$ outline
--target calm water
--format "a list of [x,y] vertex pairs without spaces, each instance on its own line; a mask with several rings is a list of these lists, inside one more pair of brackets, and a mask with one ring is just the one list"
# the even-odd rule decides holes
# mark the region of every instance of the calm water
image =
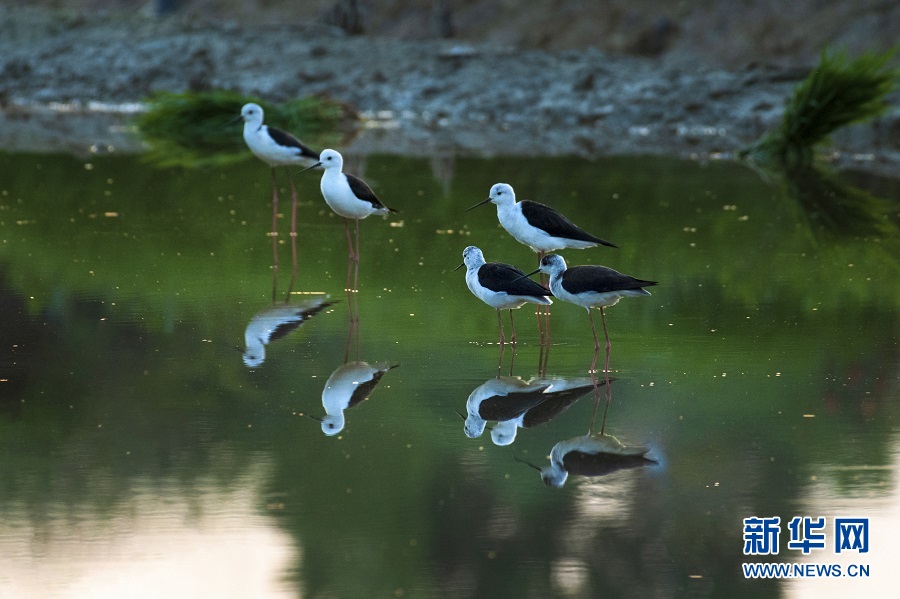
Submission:
[[[348,300],[343,291],[347,260],[342,221],[330,215],[318,193],[318,176],[300,176],[299,276],[291,306],[336,301],[267,347],[255,369],[243,363],[245,329],[262,313],[274,314],[269,173],[255,160],[216,169],[157,169],[133,157],[0,155],[0,554],[0,597],[598,597],[878,595],[898,582],[894,557],[899,549],[900,273],[895,225],[899,194],[897,181],[853,179],[886,200],[894,220],[880,218],[885,204],[842,181],[768,182],[742,165],[688,163],[664,159],[564,160],[356,159],[349,162],[400,215],[363,221],[358,334],[349,339]],[[544,467],[553,446],[600,428],[605,405],[589,392],[548,421],[518,429],[510,445],[495,445],[491,430],[469,439],[461,417],[474,390],[500,374],[570,387],[587,376],[594,348],[585,311],[557,302],[552,309],[552,348],[543,355],[532,309],[517,311],[518,348],[499,353],[495,312],[471,296],[457,267],[465,246],[478,245],[489,259],[533,270],[536,258],[498,227],[493,206],[463,213],[501,179],[514,185],[520,195],[553,204],[589,230],[622,246],[564,253],[570,263],[601,263],[660,284],[649,298],[627,299],[608,311],[614,379],[604,431],[629,445],[646,445],[655,463],[592,477],[572,473],[561,488],[549,488],[525,461]],[[867,564],[871,578],[785,582],[745,580],[740,564],[757,561]],[[339,391],[347,360],[387,369],[366,401],[347,409],[331,437],[314,418],[340,421],[340,400],[322,390]],[[744,556],[743,517],[781,517],[781,552],[776,556]],[[787,550],[787,521],[797,516],[828,517],[828,550]],[[870,518],[870,553],[833,554],[832,517]],[[290,276],[289,190],[283,188],[277,305],[283,305]]]

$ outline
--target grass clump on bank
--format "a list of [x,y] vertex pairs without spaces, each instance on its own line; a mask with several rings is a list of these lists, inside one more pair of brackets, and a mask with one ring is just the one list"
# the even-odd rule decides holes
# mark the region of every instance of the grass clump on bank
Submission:
[[885,98],[895,87],[900,79],[900,70],[888,64],[896,52],[892,50],[884,53],[868,53],[851,60],[844,51],[836,52],[824,51],[818,64],[804,80],[797,85],[785,109],[780,128],[766,134],[748,148],[741,151],[741,155],[755,162],[797,168],[812,163],[813,147],[825,140],[834,131],[841,127],[876,117],[888,108]]
[[168,92],[156,93],[147,100],[148,110],[137,117],[135,122],[142,138],[150,145],[146,158],[159,166],[197,166],[228,163],[243,158],[247,153],[241,133],[241,123],[228,123],[236,117],[245,103],[255,102],[264,108],[266,123],[291,132],[313,146],[329,145],[342,137],[341,131],[348,122],[356,119],[355,113],[343,104],[326,98],[310,96],[278,104],[269,103],[257,98],[223,90],[176,93]]

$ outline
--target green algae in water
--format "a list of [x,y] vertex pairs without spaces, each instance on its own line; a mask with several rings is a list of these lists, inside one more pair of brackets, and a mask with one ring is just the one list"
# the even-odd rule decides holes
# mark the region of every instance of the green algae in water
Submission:
[[344,104],[326,98],[311,96],[288,101],[281,104],[273,104],[256,97],[242,95],[231,91],[215,90],[204,92],[187,92],[183,93],[159,92],[148,99],[149,110],[137,116],[135,123],[142,137],[150,146],[144,158],[159,166],[201,166],[230,163],[246,157],[247,153],[241,133],[241,124],[231,122],[245,103],[254,102],[264,107],[266,122],[293,133],[312,146],[338,145],[343,137],[347,123],[356,120],[356,113]]
[[787,103],[780,128],[769,132],[752,145],[741,152],[742,156],[762,165],[782,165],[792,168],[808,165],[812,162],[813,148],[827,139],[828,135],[841,127],[873,118],[883,113],[889,107],[884,98],[895,88],[900,77],[900,69],[888,66],[896,51],[892,50],[884,53],[868,53],[851,60],[844,51],[823,52],[819,63],[804,80],[797,85]]

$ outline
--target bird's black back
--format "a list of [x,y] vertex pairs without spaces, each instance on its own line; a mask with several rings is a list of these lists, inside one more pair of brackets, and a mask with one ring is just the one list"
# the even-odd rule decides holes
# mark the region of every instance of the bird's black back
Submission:
[[642,456],[631,456],[608,453],[589,454],[578,451],[572,451],[565,454],[562,461],[566,471],[571,474],[591,477],[602,476],[620,470],[645,466],[657,463],[656,461]]
[[657,282],[642,280],[623,274],[605,266],[584,265],[568,268],[562,275],[562,286],[568,292],[574,294],[593,292],[601,293],[614,291],[633,290],[639,290],[645,287],[657,285]]
[[505,292],[510,295],[523,296],[552,296],[552,292],[525,276],[524,272],[511,265],[503,263],[490,262],[481,266],[478,271],[478,281],[484,287],[492,291]]
[[530,224],[543,230],[552,236],[594,243],[611,247],[617,246],[588,233],[576,225],[563,215],[551,207],[535,202],[523,199],[520,204],[523,215]]
[[267,343],[270,343],[284,337],[293,331],[310,318],[325,309],[337,303],[333,301],[327,301],[314,306],[308,309],[298,308],[290,319],[280,323],[272,330]]
[[556,392],[545,393],[546,400],[528,411],[523,420],[523,427],[530,428],[543,424],[558,416],[564,412],[582,397],[593,391],[593,385],[587,385]]
[[282,146],[296,148],[300,150],[300,156],[316,160],[320,157],[318,153],[306,146],[294,136],[289,133],[273,127],[266,127],[271,138],[278,144]]
[[399,212],[384,205],[369,186],[361,179],[348,173],[344,173],[347,181],[354,195],[359,199],[370,203],[375,209],[386,209],[392,212]]
[[511,420],[517,417],[541,403],[547,398],[542,393],[549,385],[538,387],[525,391],[509,393],[505,395],[494,396],[487,398],[480,403],[478,409],[479,415],[483,420],[500,422]]
[[378,384],[385,373],[389,370],[398,366],[396,364],[385,369],[374,372],[371,379],[365,382],[358,384],[352,394],[348,404],[347,409],[352,408],[359,404],[363,401],[367,400]]

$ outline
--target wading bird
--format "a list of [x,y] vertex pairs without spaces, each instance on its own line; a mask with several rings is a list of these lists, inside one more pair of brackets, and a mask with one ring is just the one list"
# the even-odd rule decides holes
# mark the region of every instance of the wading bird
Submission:
[[512,310],[519,308],[527,303],[546,305],[552,304],[552,300],[547,297],[552,293],[544,287],[531,280],[518,268],[505,263],[486,262],[480,249],[475,246],[469,246],[463,252],[464,262],[458,266],[456,270],[464,266],[467,270],[466,275],[467,286],[474,295],[490,306],[496,309],[501,343],[505,344],[505,339],[500,310],[509,309],[512,332],[511,342],[516,343],[516,336]]

